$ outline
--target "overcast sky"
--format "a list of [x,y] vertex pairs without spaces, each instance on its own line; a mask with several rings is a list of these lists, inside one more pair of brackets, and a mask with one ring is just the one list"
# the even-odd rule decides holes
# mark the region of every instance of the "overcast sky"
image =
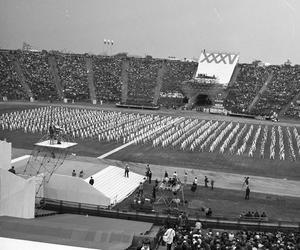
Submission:
[[103,39],[109,39],[114,41],[112,53],[127,52],[132,55],[163,57],[173,56],[181,58],[199,57],[201,50],[226,51],[240,53],[240,62],[250,62],[256,59],[275,64],[283,63],[288,58],[294,63],[300,64],[300,0],[0,0],[0,47],[14,49],[22,47],[23,40],[27,42],[37,49],[56,50],[65,50],[81,53],[90,52],[99,54],[108,49],[103,44]]

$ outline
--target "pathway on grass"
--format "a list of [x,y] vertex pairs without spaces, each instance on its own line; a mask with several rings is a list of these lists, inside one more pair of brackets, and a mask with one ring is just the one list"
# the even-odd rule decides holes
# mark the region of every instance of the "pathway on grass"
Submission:
[[[116,148],[96,158],[100,159],[103,159],[110,155],[123,149],[131,145],[136,143],[135,140],[133,140]],[[161,127],[159,127],[150,134],[146,134],[142,137],[145,138],[146,136],[150,136],[154,133],[159,132],[159,131],[164,129],[167,126],[169,126],[184,119],[185,118],[177,118],[179,119],[175,119],[170,123],[168,123]]]
[[[156,178],[160,180],[164,175],[165,170],[168,172],[169,176],[173,176],[174,171],[176,171],[179,178],[183,181],[184,172],[187,171],[188,175],[188,179],[187,183],[190,184],[193,182],[195,175],[198,179],[198,188],[204,188],[204,180],[205,174],[209,180],[214,179],[214,187],[218,188],[234,190],[240,190],[241,192],[245,192],[245,188],[241,189],[245,175],[238,174],[212,171],[205,170],[185,168],[164,166],[158,165],[150,165],[152,173],[152,179],[155,180]],[[252,192],[262,193],[283,196],[287,196],[300,198],[300,181],[296,181],[290,180],[248,175],[250,178],[250,188]],[[130,170],[136,173],[145,174],[146,168],[146,164],[134,163],[129,163]],[[106,160],[106,163],[122,167],[124,166],[124,163],[114,160]],[[300,200],[299,202],[299,210],[300,208]],[[251,193],[250,194],[251,199]]]
[[[204,176],[206,175],[209,180],[214,179],[215,183],[215,188],[219,188],[233,190],[239,190],[243,193],[242,187],[242,183],[245,176],[240,174],[228,173],[216,171],[210,171],[206,170],[176,167],[157,165],[149,165],[153,174],[152,177],[153,180],[162,178],[166,169],[170,176],[176,171],[180,179],[183,180],[184,171],[187,171],[188,175],[188,179],[187,183],[191,185],[196,175],[198,179],[199,188],[204,188]],[[274,195],[294,197],[300,198],[300,181],[295,181],[284,179],[273,178],[250,175],[250,186],[251,192],[270,194]],[[75,156],[73,160],[67,160],[62,168],[59,169],[58,173],[69,175],[74,167],[78,172],[81,168],[89,176],[94,174],[109,165],[115,165],[123,168],[126,163],[117,160],[101,159],[96,160],[95,158]],[[145,174],[146,168],[146,164],[129,162],[130,170],[141,175]],[[299,202],[299,210],[300,208],[300,200]],[[93,164],[88,164],[89,162]]]
[[125,148],[133,144],[134,142],[135,141],[131,141],[127,143],[122,145],[121,146],[114,149],[96,158],[100,159],[103,159],[110,155],[123,149],[124,148]]

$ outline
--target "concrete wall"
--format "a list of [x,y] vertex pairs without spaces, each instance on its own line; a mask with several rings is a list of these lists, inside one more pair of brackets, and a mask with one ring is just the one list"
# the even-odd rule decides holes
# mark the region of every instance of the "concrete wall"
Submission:
[[96,205],[107,206],[111,204],[110,198],[106,197],[104,194],[97,190],[92,186],[81,178],[63,175],[54,174],[50,179],[49,182],[45,184],[44,190],[44,194],[45,198],[61,200],[68,201],[83,203],[91,204]]
[[35,206],[35,182],[34,178],[26,180],[13,174],[8,171],[4,169],[0,169],[0,216],[9,216],[23,218],[34,218]]
[[1,141],[0,139],[0,168],[8,170],[11,166],[11,158],[12,148],[11,143],[5,142],[7,141]]

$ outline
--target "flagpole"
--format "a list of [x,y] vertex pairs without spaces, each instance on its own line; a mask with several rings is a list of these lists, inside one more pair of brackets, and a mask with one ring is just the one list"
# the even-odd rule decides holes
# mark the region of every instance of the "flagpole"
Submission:
[[112,55],[112,50],[114,43],[113,39],[112,41],[111,39],[111,57]]
[[105,54],[105,49],[106,43],[106,39],[104,39],[103,43],[103,47],[102,52],[104,56]]

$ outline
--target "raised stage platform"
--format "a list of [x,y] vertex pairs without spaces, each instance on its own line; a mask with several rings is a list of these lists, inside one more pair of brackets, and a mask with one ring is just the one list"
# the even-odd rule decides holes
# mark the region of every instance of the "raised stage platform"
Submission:
[[77,145],[77,143],[69,142],[65,142],[61,141],[59,145],[56,139],[55,141],[54,139],[53,143],[50,143],[50,140],[45,140],[47,141],[38,142],[40,143],[35,143],[34,145],[42,147],[46,147],[60,149],[67,149]]
[[[94,183],[93,187],[99,191],[111,200],[111,204],[114,205],[122,201],[127,197],[131,195],[138,187],[140,183],[145,181],[145,176],[131,172],[129,174],[129,178],[124,176],[124,169],[114,166],[109,166],[104,169],[100,171],[93,175]],[[90,176],[84,180],[88,183],[90,179]]]
[[143,105],[133,104],[117,103],[116,102],[116,107],[123,108],[128,108],[141,109],[154,110],[158,110],[161,108],[158,106]]

